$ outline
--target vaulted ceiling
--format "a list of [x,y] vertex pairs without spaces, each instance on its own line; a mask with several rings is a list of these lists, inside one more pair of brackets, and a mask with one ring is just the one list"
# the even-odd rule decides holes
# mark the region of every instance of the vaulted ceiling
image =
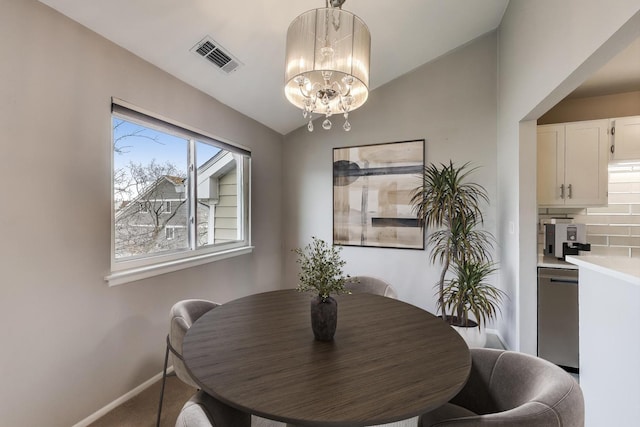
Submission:
[[[308,10],[325,6],[324,0],[81,0],[39,0],[58,11],[221,102],[282,134],[286,134],[306,123],[300,111],[287,102],[283,92],[285,43],[288,26],[295,17]],[[342,8],[361,17],[370,29],[372,40],[370,91],[498,27],[508,5],[507,0],[347,0]],[[617,91],[625,89],[640,90],[640,41],[577,90],[573,96],[586,96],[603,93],[615,86]],[[191,50],[207,36],[240,64],[234,71],[227,73]]]
[[[196,88],[210,95],[232,108],[283,134],[306,124],[300,111],[288,103],[283,92],[286,33],[289,25],[294,18],[310,9],[325,7],[325,0],[55,0],[39,0],[58,11]],[[370,91],[496,28],[499,24],[509,0],[347,0],[342,8],[359,16],[369,27],[372,37]],[[240,62],[238,69],[228,74],[190,50],[207,35]]]

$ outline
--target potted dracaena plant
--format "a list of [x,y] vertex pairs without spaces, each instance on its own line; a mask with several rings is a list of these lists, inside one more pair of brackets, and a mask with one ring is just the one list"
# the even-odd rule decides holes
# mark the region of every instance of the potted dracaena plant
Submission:
[[344,275],[342,269],[346,262],[340,258],[340,252],[342,248],[329,245],[323,240],[314,236],[309,244],[303,248],[297,248],[293,251],[298,255],[297,262],[300,266],[298,291],[308,291],[316,294],[311,301],[311,320],[314,337],[321,341],[332,341],[337,325],[337,301],[330,295],[335,294],[350,293],[345,287],[345,282],[349,276]]
[[430,164],[424,168],[420,185],[413,190],[411,203],[422,226],[434,229],[427,237],[427,245],[431,247],[430,262],[441,265],[440,275],[437,284],[437,307],[445,321],[457,329],[470,346],[483,347],[487,339],[483,329],[487,322],[497,317],[505,293],[487,282],[486,278],[497,271],[497,265],[492,261],[493,237],[488,231],[478,228],[483,225],[483,218],[481,204],[490,202],[485,188],[479,184],[468,181],[469,175],[476,170],[467,163],[457,167],[451,160],[448,164]]

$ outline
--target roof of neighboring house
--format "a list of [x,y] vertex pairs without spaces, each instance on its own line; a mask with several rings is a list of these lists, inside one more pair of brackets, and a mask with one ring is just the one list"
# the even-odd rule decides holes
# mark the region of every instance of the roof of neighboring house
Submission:
[[156,179],[156,180],[153,184],[149,185],[144,192],[133,199],[129,201],[122,201],[115,214],[116,218],[122,215],[124,211],[129,209],[130,206],[134,206],[138,201],[147,199],[145,198],[162,184],[166,182],[167,183],[174,186],[183,185],[187,179],[169,175],[163,175]]
[[[235,162],[233,162],[233,156],[227,151],[221,150],[199,168],[199,172],[209,170],[210,177],[216,174],[223,174],[235,167]],[[115,215],[119,217],[122,211],[128,209],[128,205],[132,205],[139,200],[144,200],[151,192],[165,181],[175,186],[184,185],[188,178],[186,178],[170,175],[162,175],[142,193],[130,201],[123,201],[120,205],[118,210]],[[216,163],[218,163],[219,168],[215,168]],[[219,162],[224,159],[224,163],[219,163]]]
[[175,176],[166,175],[162,178],[164,178],[169,181],[173,184],[175,185],[179,185],[184,184],[184,183],[186,180],[186,178],[177,177]]

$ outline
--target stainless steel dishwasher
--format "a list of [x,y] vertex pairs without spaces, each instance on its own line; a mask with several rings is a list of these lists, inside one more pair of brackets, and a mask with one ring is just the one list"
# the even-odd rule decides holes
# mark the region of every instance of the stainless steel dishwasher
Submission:
[[579,364],[578,288],[578,270],[555,268],[547,268],[539,267],[538,272],[538,356],[554,363],[572,372],[578,372]]

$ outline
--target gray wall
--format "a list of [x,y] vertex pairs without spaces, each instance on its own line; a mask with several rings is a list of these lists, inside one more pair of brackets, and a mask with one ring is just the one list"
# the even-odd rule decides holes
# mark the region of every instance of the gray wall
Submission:
[[[169,309],[175,301],[186,298],[204,298],[225,302],[236,297],[281,286],[281,174],[282,136],[234,111],[34,0],[0,0],[0,133],[0,177],[4,190],[0,219],[0,268],[2,275],[0,294],[1,343],[0,426],[67,426],[75,424],[160,372],[162,367]],[[110,270],[110,217],[111,135],[110,100],[112,96],[253,149],[253,253],[116,287],[109,288],[103,278]]]
[[[498,32],[496,67],[492,64],[497,80],[497,91],[483,95],[484,105],[477,96],[477,85],[468,93],[456,92],[456,88],[464,88],[469,77],[475,85],[478,74],[490,73],[483,62],[466,65],[471,69],[463,70],[445,62],[449,57],[441,58],[373,92],[368,103],[350,116],[353,127],[351,133],[335,137],[318,129],[310,135],[303,128],[287,136],[284,153],[286,167],[284,185],[285,192],[286,248],[303,245],[313,234],[331,240],[331,148],[335,147],[420,138],[427,138],[427,161],[437,161],[474,159],[498,175],[480,180],[491,192],[492,206],[487,227],[497,233],[500,266],[499,286],[508,293],[509,298],[497,327],[509,348],[536,354],[536,221],[535,120],[561,100],[621,50],[638,37],[640,16],[637,1],[615,0],[608,3],[604,14],[600,0],[537,1],[511,0]],[[386,278],[399,288],[401,298],[431,310],[434,302],[431,286],[436,272],[424,262],[419,262],[419,252],[374,249],[344,248],[348,272],[352,274],[367,272]],[[459,132],[470,117],[468,132],[483,114],[485,127],[497,125],[497,134],[488,135],[482,126],[473,138],[460,139]],[[294,257],[285,253],[285,280],[289,286],[295,283]],[[412,79],[418,79],[420,84],[410,87]],[[492,136],[498,141],[485,146]],[[492,104],[497,95],[497,108]]]
[[614,0],[604,3],[600,0],[511,0],[499,28],[498,45],[498,197],[498,236],[502,269],[500,275],[501,287],[509,293],[512,303],[500,327],[509,347],[536,354],[536,169],[536,119],[560,101],[609,60],[638,37],[640,30],[640,3],[630,0]]
[[[0,424],[67,426],[79,421],[160,371],[169,306],[176,300],[192,297],[210,298],[223,302],[245,294],[295,284],[295,265],[290,249],[306,243],[312,234],[331,240],[331,148],[421,138],[427,139],[427,161],[471,160],[483,166],[477,180],[488,188],[492,201],[487,217],[487,229],[498,232],[501,267],[499,283],[512,297],[498,326],[512,348],[535,353],[535,120],[638,35],[638,3],[634,0],[609,0],[604,14],[601,0],[511,0],[497,39],[492,34],[418,69],[373,92],[369,102],[352,114],[353,131],[307,132],[303,129],[282,137],[173,78],[33,0],[0,0],[0,87],[3,98],[0,107],[0,175],[6,192],[0,216],[0,267],[3,273],[0,298],[3,380],[0,389]],[[108,289],[103,279],[109,267],[110,117],[108,112],[111,95],[211,133],[253,148],[253,227],[256,250],[252,254]],[[425,251],[361,248],[344,248],[348,273],[380,275],[396,285],[402,299],[432,310],[434,271],[427,265]]]
[[[482,37],[371,92],[368,102],[361,108],[350,114],[353,129],[347,133],[342,130],[341,116],[334,117],[334,129],[325,132],[316,120],[314,133],[309,133],[305,127],[287,135],[283,151],[284,167],[284,196],[285,250],[305,245],[313,235],[332,242],[332,148],[368,144],[419,139],[426,139],[426,162],[440,163],[452,160],[457,163],[471,161],[480,168],[473,178],[487,188],[492,204],[486,208],[486,229],[495,232],[496,144],[496,35],[493,33]],[[345,272],[354,275],[373,275],[387,280],[397,288],[399,298],[432,311],[435,311],[434,285],[439,275],[437,269],[429,265],[426,251],[351,247],[344,247],[342,253],[346,261]],[[294,256],[290,252],[285,255],[285,280],[288,286],[295,286],[297,267]]]

